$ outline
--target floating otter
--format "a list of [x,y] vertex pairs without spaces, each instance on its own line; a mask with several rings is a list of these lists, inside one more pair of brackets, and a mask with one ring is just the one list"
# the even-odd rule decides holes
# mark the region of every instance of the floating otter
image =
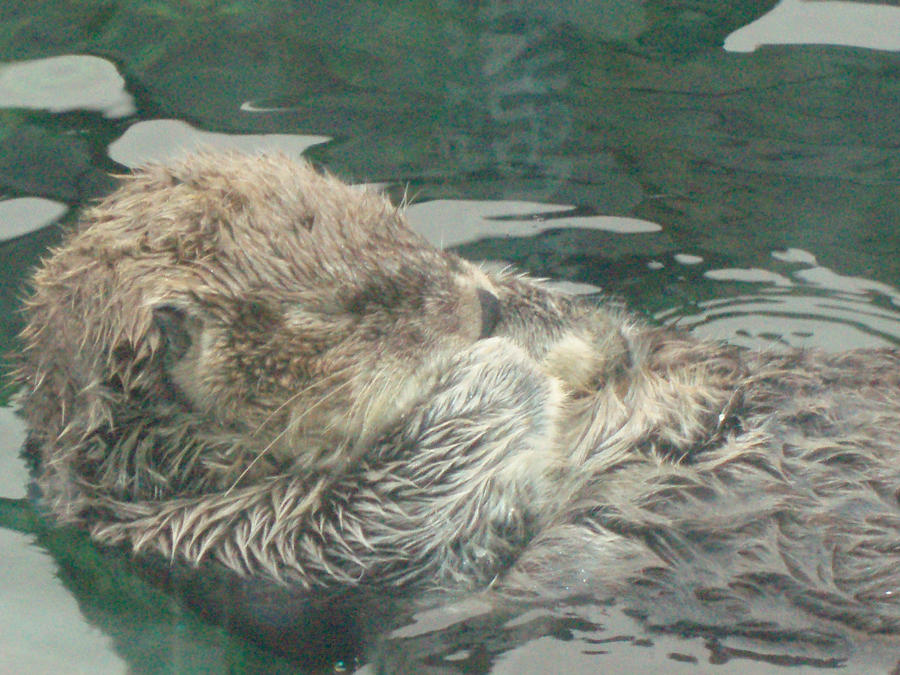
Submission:
[[558,294],[522,275],[489,273],[425,242],[383,196],[339,182],[287,157],[201,154],[174,165],[144,167],[84,217],[34,275],[17,375],[44,502],[56,520],[86,527],[97,541],[195,563],[216,563],[245,576],[273,579],[299,589],[357,586],[401,587],[415,591],[487,589],[499,594],[629,593],[660,613],[662,595],[672,599],[667,618],[758,627],[774,622],[771,597],[797,612],[778,611],[777,621],[801,629],[810,615],[875,632],[900,632],[900,355],[895,351],[757,353],[645,324],[621,311]]

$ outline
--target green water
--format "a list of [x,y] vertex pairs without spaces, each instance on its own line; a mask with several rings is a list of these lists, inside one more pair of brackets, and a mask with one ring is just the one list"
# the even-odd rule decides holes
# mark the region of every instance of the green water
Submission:
[[[196,146],[270,148],[307,156],[350,181],[380,183],[396,198],[411,196],[410,221],[434,241],[488,264],[511,264],[579,292],[613,294],[647,316],[752,347],[786,343],[838,349],[900,343],[900,6],[887,4],[608,0],[598,1],[336,2],[326,3],[72,0],[7,3],[0,9],[0,190],[0,351],[8,353],[21,322],[15,310],[24,277],[80,207],[111,188],[110,174]],[[23,429],[4,409],[0,538],[0,670],[134,672],[243,672],[294,666],[209,624],[136,577],[123,561],[98,555],[81,534],[46,529],[23,500],[28,477],[16,455]],[[415,620],[377,648],[385,672],[473,672],[524,672],[566,662],[570,671],[697,672],[715,663],[718,673],[790,665],[790,659],[737,644],[653,633],[615,609],[586,603],[547,609],[510,624],[468,608]],[[876,670],[900,659],[858,645],[810,656],[800,664],[818,670],[842,663]],[[347,658],[326,656],[321,667],[353,670],[366,659],[348,648]]]

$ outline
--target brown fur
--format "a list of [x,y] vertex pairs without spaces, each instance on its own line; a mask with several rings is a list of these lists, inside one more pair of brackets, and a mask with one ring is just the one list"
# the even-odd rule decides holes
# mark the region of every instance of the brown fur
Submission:
[[208,559],[246,575],[263,575],[305,588],[343,584],[388,584],[418,588],[495,589],[511,593],[616,592],[626,589],[658,614],[661,594],[674,598],[667,618],[749,625],[772,618],[768,597],[782,597],[791,611],[778,615],[790,627],[802,628],[810,614],[874,631],[900,631],[900,461],[900,357],[894,351],[758,354],[645,325],[613,309],[582,304],[521,276],[488,274],[450,253],[435,250],[406,226],[402,213],[374,192],[353,188],[284,157],[205,154],[172,166],[147,166],[92,210],[35,274],[18,374],[24,411],[40,463],[38,483],[54,517],[88,527],[96,539],[198,563]]

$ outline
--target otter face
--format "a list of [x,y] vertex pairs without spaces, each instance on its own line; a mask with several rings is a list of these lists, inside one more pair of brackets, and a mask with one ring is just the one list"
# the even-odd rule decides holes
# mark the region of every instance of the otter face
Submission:
[[[426,247],[410,239],[413,246],[394,261],[381,256],[377,267],[367,267],[364,261],[351,280],[336,281],[319,263],[273,290],[248,288],[236,293],[207,288],[202,296],[194,293],[153,306],[153,326],[163,346],[162,368],[169,385],[187,405],[239,433],[254,435],[273,456],[320,464],[347,455],[347,445],[363,447],[397,421],[425,393],[447,359],[480,339],[492,336],[499,322],[500,306],[489,279],[466,262]],[[361,261],[377,252],[382,243],[366,241],[354,257]],[[255,267],[264,264],[261,260],[248,262]]]
[[[180,165],[148,167],[125,180],[119,190],[84,215],[80,227],[35,275],[25,362],[33,383],[47,379],[48,391],[62,392],[48,436],[86,436],[105,426],[124,430],[132,417],[152,415],[190,420],[197,432],[229,444],[237,437],[250,451],[305,465],[324,464],[381,433],[409,410],[450,356],[497,331],[504,320],[495,282],[474,266],[453,255],[436,250],[406,225],[401,213],[379,194],[352,187],[287,158],[199,155]],[[34,426],[47,430],[46,419]]]

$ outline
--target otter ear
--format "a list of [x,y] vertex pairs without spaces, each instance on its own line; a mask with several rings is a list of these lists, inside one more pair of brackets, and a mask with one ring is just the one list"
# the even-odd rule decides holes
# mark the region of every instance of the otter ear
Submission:
[[159,332],[161,340],[161,347],[166,363],[173,364],[183,358],[199,336],[200,321],[189,315],[185,309],[169,304],[164,304],[153,308],[153,324]]

